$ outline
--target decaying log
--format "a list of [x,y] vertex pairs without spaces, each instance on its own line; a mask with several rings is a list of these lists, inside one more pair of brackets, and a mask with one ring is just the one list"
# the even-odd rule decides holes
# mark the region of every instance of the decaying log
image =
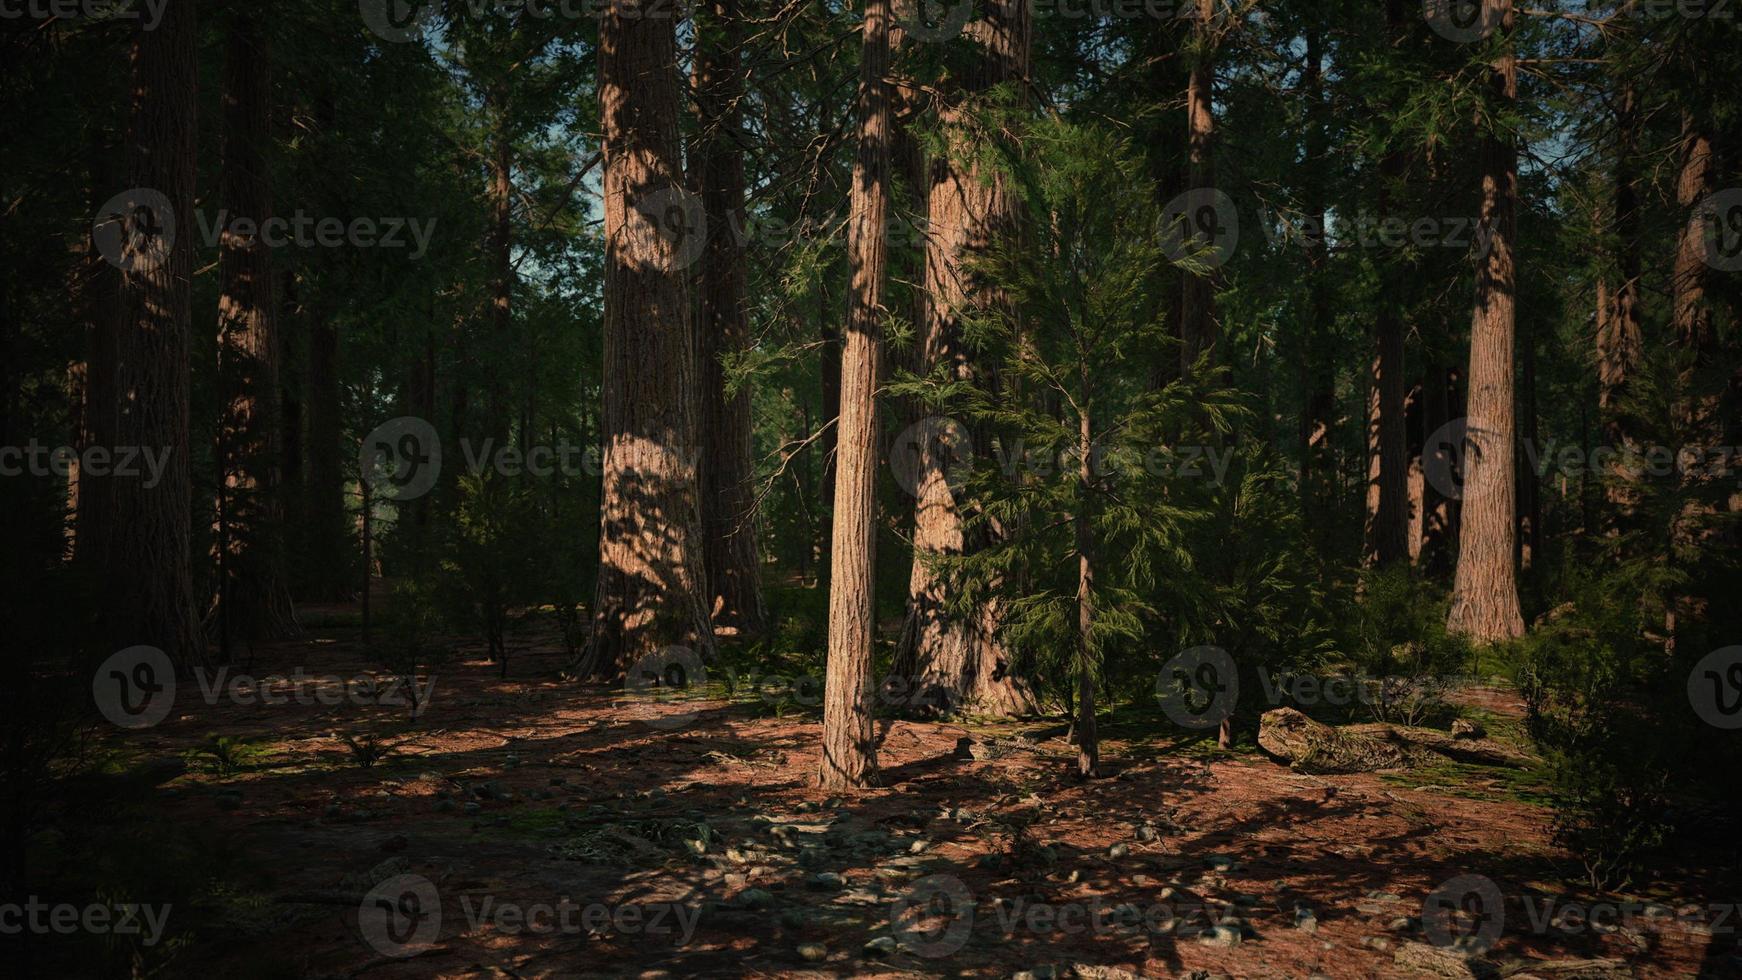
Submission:
[[1258,743],[1266,753],[1300,771],[1327,774],[1366,772],[1410,768],[1443,759],[1495,766],[1522,767],[1530,761],[1528,757],[1514,749],[1488,739],[1453,739],[1450,735],[1432,730],[1382,724],[1368,724],[1337,728],[1315,721],[1293,708],[1279,708],[1265,713],[1260,720]]

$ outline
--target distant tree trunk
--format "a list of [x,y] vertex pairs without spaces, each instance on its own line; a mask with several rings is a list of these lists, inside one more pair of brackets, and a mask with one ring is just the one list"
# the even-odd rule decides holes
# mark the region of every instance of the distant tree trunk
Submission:
[[[970,268],[976,257],[1017,235],[1019,204],[1002,175],[985,173],[973,160],[979,139],[969,126],[967,100],[1006,82],[1022,83],[1027,73],[1030,32],[1027,0],[995,0],[986,7],[986,16],[968,25],[967,32],[981,50],[975,66],[945,91],[938,115],[948,150],[931,163],[924,282],[927,301],[921,331],[922,373],[944,368],[951,380],[971,380],[980,374],[963,334],[962,319],[975,309],[997,308],[1007,300],[995,286],[979,280]],[[1034,708],[1032,690],[1013,670],[1012,656],[997,639],[998,609],[990,598],[968,616],[953,616],[946,611],[954,587],[932,567],[937,557],[973,552],[985,543],[965,529],[963,507],[946,480],[947,459],[929,439],[920,449],[911,570],[905,621],[896,654],[896,671],[911,678],[916,701],[968,706],[987,714],[1012,715]]]
[[697,467],[696,354],[683,242],[664,226],[665,211],[685,194],[678,131],[678,84],[674,21],[656,13],[666,5],[616,5],[599,20],[599,92],[603,137],[606,254],[603,378],[604,451],[599,568],[592,631],[579,668],[582,676],[617,679],[641,657],[676,645],[710,658],[715,644],[704,593]]
[[766,614],[763,602],[750,394],[746,386],[727,396],[722,358],[745,350],[750,343],[746,288],[746,252],[741,234],[745,225],[742,108],[744,81],[740,50],[745,36],[740,0],[713,0],[702,9],[695,66],[696,100],[702,136],[699,151],[700,186],[707,239],[702,261],[699,331],[703,449],[701,484],[706,576],[715,623],[750,635],[764,630]]
[[841,370],[841,393],[832,538],[829,637],[819,786],[829,789],[869,786],[876,780],[877,760],[873,729],[873,647],[875,624],[874,593],[876,529],[877,403],[880,321],[883,316],[891,160],[892,93],[889,81],[891,0],[866,0],[863,24],[858,147],[851,188],[847,252],[851,280]]
[[[103,256],[94,239],[88,243],[80,274],[79,302],[85,324],[87,354],[79,381],[79,448],[115,447],[118,401],[115,388],[117,311],[115,306],[118,286],[115,269]],[[103,568],[110,545],[110,530],[112,481],[79,468],[73,478],[74,560],[93,569]],[[113,149],[99,134],[91,141],[91,206],[93,214],[113,192]]]
[[1078,486],[1079,500],[1073,523],[1078,566],[1076,653],[1078,677],[1076,703],[1077,776],[1092,779],[1098,774],[1099,756],[1094,672],[1095,652],[1092,634],[1094,623],[1095,542],[1093,528],[1092,502],[1095,491],[1093,476],[1094,441],[1092,427],[1089,380],[1084,370],[1082,381],[1086,400],[1079,410],[1078,459]]
[[346,494],[341,461],[342,427],[339,376],[340,339],[336,327],[318,310],[311,319],[308,335],[308,475],[306,495],[308,521],[298,534],[305,538],[311,596],[320,601],[343,601],[354,595],[354,584],[346,574],[350,567],[347,559],[354,536],[348,526]]
[[1308,315],[1297,362],[1304,402],[1299,427],[1300,486],[1302,510],[1311,526],[1322,527],[1326,523],[1318,519],[1329,499],[1336,474],[1332,451],[1332,434],[1336,412],[1335,371],[1327,352],[1334,334],[1334,316],[1328,280],[1328,252],[1326,236],[1327,203],[1324,182],[1323,57],[1321,28],[1315,24],[1307,30],[1300,84],[1307,101],[1305,147],[1307,165],[1303,178],[1307,227],[1305,232],[1308,290]]
[[[1516,514],[1515,476],[1514,345],[1516,280],[1514,252],[1517,190],[1517,151],[1511,135],[1495,128],[1486,136],[1480,217],[1490,245],[1478,268],[1471,341],[1463,507],[1458,561],[1447,629],[1485,644],[1522,636],[1524,629],[1517,590],[1514,541]],[[1509,111],[1517,96],[1517,61],[1511,40],[1515,22],[1512,0],[1484,0],[1484,15],[1499,25],[1507,42],[1491,67],[1490,80],[1495,115]]]
[[1617,282],[1611,298],[1611,304],[1597,334],[1599,406],[1604,422],[1605,441],[1620,454],[1609,475],[1613,480],[1607,496],[1622,520],[1638,506],[1639,464],[1628,456],[1638,449],[1634,410],[1627,402],[1630,384],[1642,365],[1643,353],[1640,294],[1642,265],[1640,194],[1636,160],[1638,120],[1634,88],[1629,84],[1621,86],[1616,116],[1615,202],[1614,207]]
[[[1404,372],[1404,327],[1398,295],[1404,285],[1398,263],[1387,263],[1382,282],[1389,284],[1380,297],[1376,323],[1376,343],[1367,400],[1367,422],[1366,565],[1379,568],[1410,557],[1409,529],[1412,517],[1410,503]],[[1406,176],[1407,162],[1403,152],[1391,151],[1381,160],[1379,198],[1382,222],[1390,216],[1392,189]],[[1401,0],[1386,0],[1387,28],[1396,42],[1405,32]]]
[[1455,433],[1447,427],[1463,414],[1457,403],[1457,374],[1436,359],[1430,359],[1424,373],[1423,390],[1422,433],[1423,443],[1421,464],[1424,474],[1422,536],[1418,559],[1419,565],[1432,574],[1441,575],[1451,571],[1459,534],[1460,501],[1444,492],[1445,479],[1452,477],[1458,463],[1456,449],[1447,439]]
[[225,637],[251,642],[277,639],[297,633],[285,571],[281,490],[278,308],[271,251],[257,230],[273,216],[270,168],[271,82],[269,54],[262,15],[244,10],[232,14],[225,56],[223,159],[220,205],[228,219],[220,244],[220,292],[218,312],[218,382],[223,402],[216,447],[221,473],[215,562],[222,571],[211,625]]
[[[1212,106],[1214,81],[1215,9],[1217,0],[1197,0],[1193,29],[1194,35],[1186,97],[1188,167],[1191,190],[1214,189],[1216,179],[1212,152],[1215,130]],[[1214,349],[1217,337],[1213,278],[1209,275],[1182,269],[1181,292],[1181,376],[1190,377],[1191,368],[1204,353]]]
[[492,343],[487,357],[489,384],[487,396],[487,437],[493,440],[493,450],[506,447],[510,434],[509,410],[507,404],[510,386],[503,377],[502,366],[509,353],[518,349],[512,337],[512,300],[514,273],[511,256],[512,244],[512,177],[513,153],[506,82],[494,89],[491,100],[495,125],[490,172],[492,299]]
[[1537,380],[1538,363],[1537,330],[1528,326],[1523,330],[1519,385],[1521,390],[1520,425],[1522,443],[1526,451],[1519,454],[1517,463],[1518,505],[1517,555],[1519,569],[1530,571],[1541,553],[1542,541],[1542,510],[1539,477],[1535,464],[1538,454],[1542,452],[1538,439]]
[[[168,199],[140,203],[117,217],[125,243],[117,309],[114,388],[118,403],[115,444],[164,454],[162,474],[154,483],[146,476],[110,478],[113,546],[105,557],[113,641],[118,645],[149,644],[165,650],[184,670],[207,662],[191,579],[189,429],[190,290],[196,229],[193,219],[196,142],[196,8],[194,0],[166,0],[156,30],[137,29],[132,46],[132,100],[126,145],[126,186],[153,189]],[[164,234],[173,218],[175,235]]]
[[[279,327],[280,375],[279,379],[281,464],[279,468],[281,512],[285,533],[281,540],[289,564],[295,551],[292,532],[307,527],[303,498],[306,474],[306,449],[303,399],[306,391],[306,364],[299,370],[292,366],[298,361],[293,352],[307,349],[305,312],[299,300],[298,276],[291,269],[281,272]],[[287,570],[293,597],[299,584],[295,572]]]
[[[1188,187],[1186,151],[1186,121],[1176,112],[1157,113],[1155,133],[1146,142],[1158,208],[1164,208]],[[1148,83],[1152,92],[1183,93],[1189,83],[1185,37],[1180,17],[1155,18],[1150,34]],[[1176,344],[1182,341],[1182,280],[1177,277],[1169,277],[1160,284],[1169,334]],[[1163,347],[1152,362],[1150,382],[1152,388],[1159,389],[1178,378],[1180,359],[1177,348]]]

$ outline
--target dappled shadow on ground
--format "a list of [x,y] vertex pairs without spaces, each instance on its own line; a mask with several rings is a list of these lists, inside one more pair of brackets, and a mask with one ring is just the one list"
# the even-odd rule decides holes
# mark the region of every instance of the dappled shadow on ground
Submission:
[[[1125,720],[1108,726],[1107,779],[1075,780],[1063,725],[879,724],[884,786],[838,799],[811,789],[819,738],[813,716],[781,716],[762,700],[656,700],[560,682],[556,648],[522,651],[504,680],[476,649],[441,667],[421,718],[400,706],[314,699],[307,677],[358,677],[369,665],[355,630],[323,629],[305,640],[264,647],[245,671],[255,677],[303,670],[306,693],[273,705],[183,688],[166,723],[115,739],[138,762],[187,756],[194,771],[154,789],[147,807],[114,814],[197,831],[238,857],[219,896],[191,906],[175,924],[195,939],[173,962],[174,974],[241,970],[271,947],[274,970],[288,976],[577,975],[1003,975],[1044,965],[1117,968],[1140,975],[1388,977],[1400,945],[1424,939],[1419,918],[1427,893],[1461,874],[1491,878],[1506,900],[1505,931],[1493,959],[1627,956],[1638,976],[1721,975],[1733,967],[1731,939],[1661,922],[1605,934],[1537,926],[1527,903],[1557,899],[1567,860],[1551,846],[1544,811],[1501,793],[1453,795],[1448,787],[1406,787],[1377,776],[1310,776]],[[365,890],[400,873],[426,878],[439,897],[440,929],[408,947],[374,945],[358,914]],[[1672,904],[1727,902],[1726,884],[1688,874],[1656,881],[1653,896]],[[567,929],[529,933],[513,913],[566,901],[575,908]],[[955,742],[966,734],[1003,748],[987,759],[957,759]],[[230,738],[223,772],[211,750],[214,735]],[[1316,929],[1296,928],[1298,908],[1312,909]]]

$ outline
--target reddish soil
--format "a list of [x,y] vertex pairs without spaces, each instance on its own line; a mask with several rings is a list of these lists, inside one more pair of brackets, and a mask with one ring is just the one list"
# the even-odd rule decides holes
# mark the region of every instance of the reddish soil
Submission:
[[[345,704],[209,705],[186,683],[168,722],[116,740],[144,758],[175,757],[226,734],[252,747],[236,773],[190,772],[159,788],[155,813],[256,858],[247,928],[222,908],[198,909],[200,938],[170,964],[173,975],[410,976],[1001,976],[1052,965],[1064,976],[1180,976],[1369,978],[1409,975],[1393,963],[1400,944],[1424,939],[1419,923],[1424,895],[1455,875],[1486,875],[1506,895],[1506,934],[1488,958],[1518,972],[1522,960],[1621,957],[1637,977],[1736,975],[1734,919],[1708,931],[1655,919],[1609,935],[1531,928],[1521,896],[1565,896],[1570,862],[1551,843],[1549,813],[1486,782],[1413,786],[1382,775],[1304,776],[1257,755],[1229,755],[1145,739],[1107,742],[1108,777],[1085,784],[1069,777],[1063,728],[1043,723],[1020,726],[1034,744],[988,762],[953,757],[966,725],[896,721],[882,731],[886,786],[837,800],[807,786],[819,752],[815,718],[718,701],[626,705],[620,695],[559,680],[560,653],[519,653],[507,681],[480,658],[442,665],[427,713],[413,726],[404,708]],[[382,955],[360,932],[358,899],[372,872],[422,875],[440,892],[440,933],[402,956]],[[467,919],[483,903],[556,904],[565,897],[576,905],[679,905],[695,928],[685,943],[675,913],[663,913],[666,932],[634,926],[540,936]],[[712,836],[700,856],[648,832],[623,863],[580,861],[560,850],[614,823],[691,816],[706,820]],[[242,673],[362,674],[355,630],[317,630],[309,640],[262,649]],[[974,915],[903,916],[905,947],[877,956],[865,944],[886,935],[902,898],[949,882],[967,889]],[[1646,891],[1674,906],[1732,900],[1736,886],[1668,872]],[[1077,912],[1096,903],[1176,916],[1171,929],[1085,924]],[[1237,948],[1209,946],[1190,934],[1235,913],[1251,927]],[[370,732],[397,746],[391,756],[366,769],[338,735]],[[1316,910],[1317,931],[1295,928],[1296,904]],[[840,874],[840,890],[810,880],[818,871]],[[1483,708],[1503,712],[1516,701],[1488,695]],[[960,948],[917,951],[928,937]]]

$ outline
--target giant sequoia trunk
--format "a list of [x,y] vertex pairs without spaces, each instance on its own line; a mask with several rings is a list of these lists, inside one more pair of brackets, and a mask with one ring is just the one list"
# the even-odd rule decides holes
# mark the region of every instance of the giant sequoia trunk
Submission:
[[115,444],[165,454],[161,477],[153,483],[143,474],[110,478],[111,544],[102,562],[109,578],[110,634],[117,645],[148,644],[164,649],[184,670],[206,661],[191,579],[189,437],[190,289],[196,228],[193,219],[195,161],[196,13],[194,0],[166,0],[156,30],[137,30],[131,49],[131,105],[126,144],[126,187],[151,189],[108,218],[122,243],[114,354]]
[[887,244],[891,162],[892,88],[889,81],[891,0],[866,0],[862,36],[862,74],[859,93],[859,140],[851,187],[847,247],[850,282],[842,357],[829,599],[829,644],[825,688],[820,786],[829,789],[868,786],[876,779],[877,762],[873,726],[873,677],[875,537],[875,499],[877,460],[877,390]]
[[741,104],[745,93],[740,51],[745,34],[739,0],[713,0],[700,23],[695,70],[697,111],[702,132],[699,149],[700,186],[707,239],[702,259],[699,333],[702,437],[701,489],[706,577],[715,623],[745,633],[761,632],[765,619],[760,573],[750,394],[745,386],[728,396],[721,359],[745,349],[750,343],[746,289],[746,253],[743,242],[745,182]]
[[[1193,29],[1193,46],[1186,98],[1188,167],[1191,190],[1200,191],[1215,188],[1215,175],[1212,152],[1215,128],[1212,106],[1214,77],[1215,15],[1216,0],[1197,0]],[[1212,276],[1202,272],[1182,270],[1181,289],[1181,376],[1190,376],[1192,367],[1205,352],[1213,351],[1217,334],[1214,303],[1214,282]]]
[[[1027,0],[997,0],[966,30],[979,49],[977,61],[942,98],[939,113],[947,151],[932,162],[927,198],[928,229],[924,278],[926,298],[921,333],[922,373],[944,370],[952,380],[969,380],[979,373],[963,337],[963,316],[1007,302],[1001,292],[971,271],[975,259],[1016,235],[1019,205],[1003,174],[983,172],[969,118],[973,97],[1007,82],[1023,83],[1027,71],[1030,30]],[[990,714],[1015,714],[1034,707],[1029,686],[1014,673],[1010,655],[998,640],[997,604],[988,599],[964,617],[945,610],[953,587],[935,568],[936,557],[967,553],[984,543],[964,527],[966,500],[959,501],[944,477],[950,460],[929,438],[920,447],[917,473],[914,546],[905,622],[896,655],[897,671],[911,678],[916,700],[928,704],[948,703]]]
[[[1485,140],[1480,219],[1489,246],[1478,267],[1471,337],[1468,406],[1459,555],[1447,628],[1481,642],[1496,642],[1520,636],[1524,630],[1517,589],[1515,557],[1515,461],[1514,361],[1516,274],[1514,253],[1517,191],[1517,150],[1510,135],[1495,126]],[[1511,0],[1484,0],[1484,16],[1499,24],[1508,42],[1490,69],[1495,116],[1507,111],[1517,97],[1517,62],[1510,41],[1515,19]]]
[[714,639],[704,598],[697,468],[696,356],[683,251],[683,230],[667,224],[674,210],[686,206],[678,133],[678,84],[674,27],[667,4],[647,3],[642,10],[619,4],[601,19],[599,33],[599,94],[603,136],[605,232],[606,239],[602,426],[604,438],[599,569],[591,635],[579,666],[583,676],[618,679],[637,659],[675,645],[711,657]]
[[270,640],[293,634],[296,630],[285,572],[280,471],[281,461],[278,312],[271,252],[257,230],[272,216],[272,196],[267,151],[270,141],[271,97],[267,42],[261,14],[242,11],[232,16],[225,61],[223,168],[220,202],[227,219],[220,244],[220,291],[218,315],[218,382],[223,402],[216,447],[221,472],[214,560],[220,572],[214,627],[224,642]]

